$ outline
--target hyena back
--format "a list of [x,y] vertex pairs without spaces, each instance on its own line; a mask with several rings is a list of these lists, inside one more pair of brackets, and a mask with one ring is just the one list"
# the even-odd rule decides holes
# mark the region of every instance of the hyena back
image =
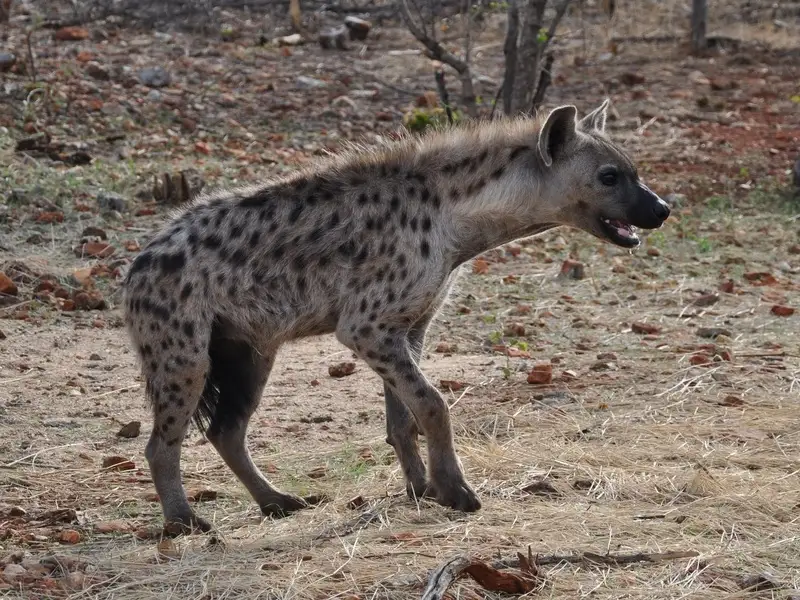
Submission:
[[[304,500],[274,488],[253,463],[245,443],[247,425],[260,400],[279,346],[287,340],[334,332],[338,340],[364,360],[384,381],[388,443],[394,447],[411,497],[431,496],[444,505],[467,512],[480,509],[480,501],[466,480],[455,451],[447,404],[418,367],[426,330],[443,301],[458,265],[493,247],[561,225],[577,227],[625,248],[639,244],[634,227],[658,228],[670,213],[666,205],[641,182],[628,156],[604,134],[607,102],[578,122],[575,106],[558,107],[544,118],[486,122],[406,140],[378,151],[350,153],[319,167],[267,185],[206,195],[186,208],[149,242],[131,266],[126,282],[125,314],[129,333],[141,360],[147,395],[154,409],[154,425],[145,452],[167,524],[206,530],[211,526],[192,512],[181,483],[180,448],[189,423],[193,418],[231,469],[244,484],[265,515],[282,516],[307,505]],[[420,431],[428,441],[428,469],[422,461],[416,442]]]

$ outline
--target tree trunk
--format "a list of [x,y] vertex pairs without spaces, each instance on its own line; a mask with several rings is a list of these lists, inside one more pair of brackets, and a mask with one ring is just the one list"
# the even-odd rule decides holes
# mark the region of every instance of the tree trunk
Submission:
[[517,63],[517,48],[519,40],[519,12],[517,0],[510,0],[508,11],[508,20],[506,37],[504,47],[505,71],[502,87],[503,110],[506,115],[512,114],[512,97],[516,75]]
[[12,0],[0,0],[0,23],[9,21],[11,8]]
[[542,45],[539,38],[543,23],[544,11],[548,0],[529,0],[520,8],[521,24],[521,34],[517,51],[516,75],[513,87],[511,106],[511,114],[528,110],[532,102],[540,72],[539,64]]
[[692,54],[697,55],[703,53],[707,47],[706,34],[708,13],[707,0],[693,0],[691,22],[691,50]]

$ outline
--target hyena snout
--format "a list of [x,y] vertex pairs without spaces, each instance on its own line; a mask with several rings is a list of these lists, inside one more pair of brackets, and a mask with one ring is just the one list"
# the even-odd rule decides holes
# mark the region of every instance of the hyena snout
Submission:
[[643,183],[640,180],[637,184],[635,195],[635,201],[632,208],[629,212],[629,223],[634,226],[645,229],[657,229],[666,221],[670,214],[670,208],[663,200]]

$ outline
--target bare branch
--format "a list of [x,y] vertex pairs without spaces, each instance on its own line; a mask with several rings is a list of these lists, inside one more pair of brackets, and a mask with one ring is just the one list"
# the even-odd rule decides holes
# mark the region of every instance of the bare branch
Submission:
[[558,26],[565,14],[568,7],[572,0],[563,0],[556,9],[556,13],[553,18],[547,32],[547,36],[542,49],[542,54],[550,42],[554,38]]
[[532,101],[529,112],[535,114],[540,105],[543,103],[546,92],[552,81],[552,70],[554,62],[554,54],[550,51],[546,57],[544,65],[541,69],[540,77]]
[[465,62],[445,49],[441,44],[434,39],[428,36],[425,31],[418,26],[411,17],[408,6],[408,0],[402,0],[400,3],[400,10],[404,21],[409,30],[419,42],[423,44],[427,50],[426,55],[430,58],[440,61],[450,66],[458,72],[462,76],[469,71],[469,65]]

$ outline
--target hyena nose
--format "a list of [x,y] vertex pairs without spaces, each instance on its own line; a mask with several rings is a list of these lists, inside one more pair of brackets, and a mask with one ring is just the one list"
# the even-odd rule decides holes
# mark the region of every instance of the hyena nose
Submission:
[[670,208],[664,201],[657,197],[657,201],[653,209],[654,216],[658,219],[663,222],[669,217],[670,213]]

